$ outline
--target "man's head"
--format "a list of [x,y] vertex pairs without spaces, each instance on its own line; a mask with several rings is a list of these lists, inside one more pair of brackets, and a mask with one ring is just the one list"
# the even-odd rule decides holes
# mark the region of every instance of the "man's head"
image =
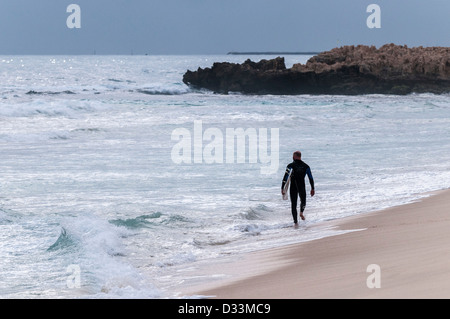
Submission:
[[293,159],[296,160],[301,160],[301,152],[299,151],[295,151],[293,154]]

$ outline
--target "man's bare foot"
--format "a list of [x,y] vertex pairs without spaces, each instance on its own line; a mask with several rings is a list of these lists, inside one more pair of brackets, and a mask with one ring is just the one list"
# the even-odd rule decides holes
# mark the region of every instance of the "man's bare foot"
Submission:
[[298,228],[299,227],[298,223],[294,223],[294,228]]
[[304,218],[303,214],[300,214],[300,218],[303,220],[305,220],[305,216]]

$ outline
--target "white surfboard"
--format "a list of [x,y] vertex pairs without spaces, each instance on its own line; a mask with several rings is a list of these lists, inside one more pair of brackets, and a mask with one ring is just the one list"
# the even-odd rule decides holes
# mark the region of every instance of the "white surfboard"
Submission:
[[288,177],[286,182],[283,188],[283,191],[284,195],[282,195],[284,201],[288,199],[288,191],[290,184],[291,175],[293,170],[294,169],[290,168],[288,173]]

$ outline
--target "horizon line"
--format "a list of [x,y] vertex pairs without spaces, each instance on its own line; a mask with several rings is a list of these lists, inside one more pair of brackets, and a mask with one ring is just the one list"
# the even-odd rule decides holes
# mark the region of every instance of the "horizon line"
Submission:
[[288,51],[252,51],[246,52],[232,51],[227,53],[227,55],[275,55],[279,54],[284,55],[315,55],[320,53],[323,51],[297,51],[299,52],[293,51],[294,52]]

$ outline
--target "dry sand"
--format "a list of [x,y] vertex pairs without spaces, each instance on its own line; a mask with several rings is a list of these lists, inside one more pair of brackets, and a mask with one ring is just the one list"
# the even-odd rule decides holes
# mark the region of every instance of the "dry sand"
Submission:
[[[359,230],[339,235],[265,251],[249,254],[239,261],[217,263],[209,269],[203,269],[204,274],[226,274],[230,276],[223,280],[187,287],[183,294],[193,294],[224,299],[247,299],[348,298],[450,298],[450,190],[445,190],[416,202],[342,220],[332,222],[338,229],[349,230]],[[379,269],[367,268],[375,264]]]

